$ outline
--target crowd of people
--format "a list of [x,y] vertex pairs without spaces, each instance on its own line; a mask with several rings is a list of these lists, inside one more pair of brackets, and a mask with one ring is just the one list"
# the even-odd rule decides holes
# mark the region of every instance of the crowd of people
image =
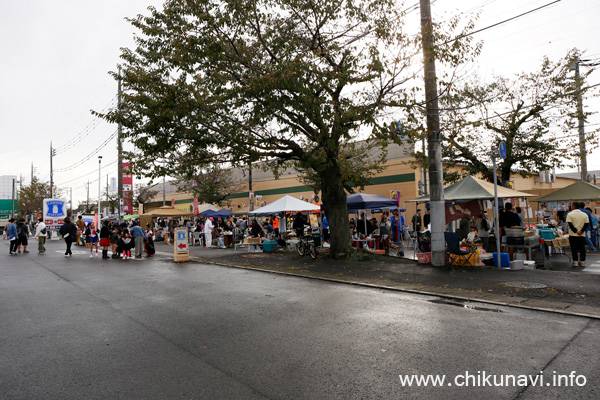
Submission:
[[[103,259],[111,258],[116,259],[141,258],[144,252],[149,258],[155,254],[154,241],[153,242],[154,233],[149,223],[143,230],[137,221],[119,223],[107,220],[101,222],[99,230],[93,221],[86,224],[80,215],[74,224],[68,216],[65,220],[59,231],[66,245],[65,257],[73,256],[72,245],[89,247],[90,253],[90,258],[99,257],[101,253]],[[12,217],[7,228],[7,235],[10,240],[9,255],[16,255],[21,254],[21,247],[23,254],[28,254],[28,240],[30,233],[29,225],[22,218],[18,222]],[[35,232],[34,236],[38,241],[38,254],[43,254],[47,251],[45,247],[49,232],[42,218],[38,218],[38,223],[34,226]],[[109,258],[109,248],[112,252]]]

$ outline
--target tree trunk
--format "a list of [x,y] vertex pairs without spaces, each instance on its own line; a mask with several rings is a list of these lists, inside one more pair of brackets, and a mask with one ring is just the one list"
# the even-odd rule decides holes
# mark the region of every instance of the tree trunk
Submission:
[[322,199],[326,215],[330,226],[329,230],[331,239],[330,246],[330,255],[335,258],[343,257],[351,251],[348,212],[346,201],[346,193],[342,184],[341,172],[337,166],[329,168],[321,175],[322,185]]

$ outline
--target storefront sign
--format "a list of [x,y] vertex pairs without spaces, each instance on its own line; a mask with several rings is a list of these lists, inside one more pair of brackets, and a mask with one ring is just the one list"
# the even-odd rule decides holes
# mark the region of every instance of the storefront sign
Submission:
[[67,216],[67,200],[63,199],[43,199],[43,219],[48,229],[53,230],[57,230],[64,224],[64,220]]
[[127,215],[133,214],[133,178],[130,169],[130,163],[123,163],[122,167],[123,173],[122,177],[123,183],[123,213]]

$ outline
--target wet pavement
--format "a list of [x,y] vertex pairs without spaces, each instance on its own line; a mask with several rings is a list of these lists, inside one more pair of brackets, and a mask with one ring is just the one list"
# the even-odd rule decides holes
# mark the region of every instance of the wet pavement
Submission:
[[[486,266],[458,269],[419,264],[415,260],[365,253],[350,260],[333,260],[328,257],[328,250],[321,248],[317,259],[313,260],[307,256],[302,257],[295,251],[281,249],[272,253],[260,252],[250,252],[246,249],[207,249],[200,246],[190,246],[191,261],[219,264],[234,267],[249,268],[306,277],[346,282],[351,284],[394,289],[410,292],[437,295],[464,301],[473,300],[511,306],[600,318],[600,253],[588,254],[588,268],[572,268],[569,257],[554,254],[546,265],[548,269],[522,270],[516,271]],[[157,251],[161,257],[172,257],[172,246],[167,243],[157,243]]]

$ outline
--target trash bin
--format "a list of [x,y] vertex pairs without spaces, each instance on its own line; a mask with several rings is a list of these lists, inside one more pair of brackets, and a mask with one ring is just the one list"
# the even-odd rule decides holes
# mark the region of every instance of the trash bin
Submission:
[[321,245],[321,234],[317,232],[318,233],[312,233],[312,237],[314,244],[316,247],[320,247]]

